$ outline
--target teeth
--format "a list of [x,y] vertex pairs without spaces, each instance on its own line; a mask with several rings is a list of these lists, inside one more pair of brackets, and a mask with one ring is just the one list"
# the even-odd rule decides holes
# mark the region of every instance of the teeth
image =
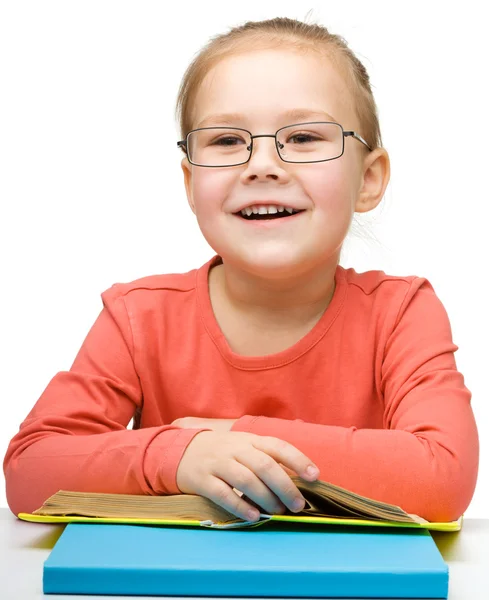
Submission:
[[268,205],[256,205],[249,207],[247,207],[241,210],[241,215],[250,217],[253,214],[276,214],[277,212],[282,213],[285,209],[291,214],[299,211],[292,208],[282,206]]

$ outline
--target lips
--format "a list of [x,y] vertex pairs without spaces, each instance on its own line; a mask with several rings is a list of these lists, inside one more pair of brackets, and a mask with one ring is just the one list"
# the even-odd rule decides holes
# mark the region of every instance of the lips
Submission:
[[306,212],[306,209],[290,214],[285,210],[286,217],[283,212],[279,214],[283,215],[280,217],[276,214],[258,215],[254,215],[254,217],[245,217],[240,213],[233,215],[248,227],[261,229],[264,228],[265,230],[279,226],[284,223],[296,222],[297,219],[300,219],[302,214]]

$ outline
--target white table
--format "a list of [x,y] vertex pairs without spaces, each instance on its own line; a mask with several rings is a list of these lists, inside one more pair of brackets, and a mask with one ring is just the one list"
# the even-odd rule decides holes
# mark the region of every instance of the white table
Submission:
[[[57,525],[25,522],[18,519],[6,508],[0,508],[0,600],[37,600],[41,599],[64,600],[88,600],[92,598],[117,600],[123,598],[143,598],[142,596],[97,596],[75,595],[43,595],[42,590],[43,564],[66,525]],[[449,591],[448,600],[489,600],[489,519],[471,519],[465,518],[461,532],[430,532],[449,568]]]

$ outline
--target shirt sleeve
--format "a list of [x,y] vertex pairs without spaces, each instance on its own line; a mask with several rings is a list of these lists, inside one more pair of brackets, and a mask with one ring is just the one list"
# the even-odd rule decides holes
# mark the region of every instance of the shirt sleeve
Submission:
[[465,387],[463,375],[456,368],[454,353],[458,348],[453,342],[451,328],[446,311],[427,279],[415,277],[403,300],[393,327],[386,339],[379,369],[378,393],[384,400],[384,429],[366,429],[323,425],[259,416],[243,416],[233,426],[232,431],[244,431],[283,439],[298,448],[319,467],[321,479],[351,490],[356,493],[395,505],[433,522],[451,521],[460,518],[470,503],[476,486],[479,458],[479,438],[471,403],[471,392]]
[[169,425],[132,430],[127,429],[128,423],[142,405],[143,397],[140,383],[132,357],[134,352],[131,329],[123,295],[117,293],[118,283],[102,294],[104,307],[89,332],[70,370],[59,372],[53,377],[10,443],[3,464],[6,483],[7,502],[13,513],[30,512],[40,507],[49,496],[60,490],[142,494],[152,495],[181,493],[176,484],[176,473],[179,462],[187,446],[196,434],[206,429],[183,429]]

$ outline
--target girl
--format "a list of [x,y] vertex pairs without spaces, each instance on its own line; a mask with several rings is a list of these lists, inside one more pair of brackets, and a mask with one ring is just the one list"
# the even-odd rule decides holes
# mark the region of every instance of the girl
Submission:
[[[180,112],[182,165],[187,199],[205,238],[217,254],[209,262],[187,273],[148,276],[129,283],[116,284],[102,293],[103,309],[85,339],[69,372],[57,372],[11,441],[4,462],[8,504],[14,513],[33,511],[58,489],[137,494],[197,494],[208,497],[245,521],[259,518],[253,502],[269,513],[301,510],[305,502],[289,475],[296,474],[309,481],[319,478],[434,521],[454,521],[467,509],[475,489],[480,446],[469,391],[456,367],[450,324],[444,307],[425,277],[388,275],[381,271],[358,272],[339,266],[340,251],[355,212],[369,212],[380,203],[390,177],[389,157],[382,145],[376,107],[366,70],[343,40],[323,28],[282,17],[268,21],[250,22],[212,40],[191,63],[181,83],[177,107]],[[126,429],[134,416],[134,430]]]

